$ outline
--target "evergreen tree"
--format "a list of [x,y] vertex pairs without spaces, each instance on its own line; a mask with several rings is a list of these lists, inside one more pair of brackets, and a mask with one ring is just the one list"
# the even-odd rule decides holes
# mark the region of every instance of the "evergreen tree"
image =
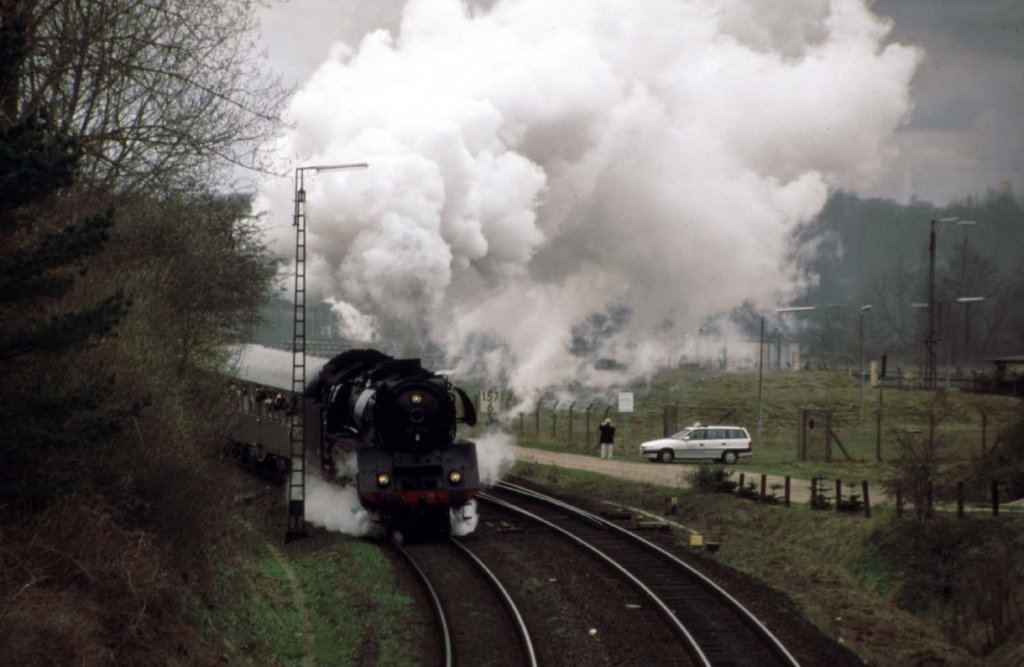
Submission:
[[[55,376],[53,365],[92,341],[110,333],[130,305],[119,291],[85,308],[67,308],[61,304],[86,270],[85,260],[102,250],[114,219],[112,210],[46,234],[37,222],[42,207],[72,185],[79,153],[76,141],[53,130],[44,117],[11,118],[17,107],[7,99],[0,101],[5,116],[0,127],[0,232],[6,240],[0,255],[0,402],[0,498],[37,501],[81,472],[67,452],[97,445],[114,430],[123,414],[100,410],[102,391],[97,387],[54,386],[46,380]],[[0,74],[0,91],[9,96],[17,90],[18,61],[24,57],[24,36],[18,16],[6,2],[0,17],[0,53],[4,56]]]

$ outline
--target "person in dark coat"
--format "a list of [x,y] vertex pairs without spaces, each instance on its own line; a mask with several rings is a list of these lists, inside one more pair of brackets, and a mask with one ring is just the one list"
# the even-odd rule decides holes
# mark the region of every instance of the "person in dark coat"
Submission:
[[600,435],[599,440],[602,459],[611,459],[613,454],[614,438],[616,429],[613,424],[610,418],[605,418],[599,427],[599,431]]

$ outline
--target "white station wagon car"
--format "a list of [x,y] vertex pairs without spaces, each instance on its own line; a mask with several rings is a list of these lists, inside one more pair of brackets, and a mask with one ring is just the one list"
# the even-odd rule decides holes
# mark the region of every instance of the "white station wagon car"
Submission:
[[706,426],[696,425],[685,429],[669,437],[645,442],[640,445],[640,455],[652,461],[669,463],[676,459],[720,461],[732,465],[741,457],[752,456],[751,439],[747,429],[737,426],[710,425]]

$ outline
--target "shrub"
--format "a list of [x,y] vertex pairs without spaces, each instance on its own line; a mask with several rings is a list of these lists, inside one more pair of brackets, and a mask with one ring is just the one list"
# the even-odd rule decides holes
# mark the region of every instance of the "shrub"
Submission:
[[737,483],[731,479],[732,471],[719,464],[711,464],[703,461],[696,467],[690,469],[686,475],[686,479],[692,489],[700,493],[733,493],[736,489]]

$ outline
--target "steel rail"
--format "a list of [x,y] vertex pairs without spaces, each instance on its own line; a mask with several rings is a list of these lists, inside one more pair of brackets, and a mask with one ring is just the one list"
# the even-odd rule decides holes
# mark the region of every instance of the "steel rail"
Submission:
[[778,638],[737,599],[708,577],[666,550],[633,532],[575,506],[525,487],[502,481],[496,485],[507,491],[530,497],[540,501],[576,514],[589,522],[598,521],[602,526],[634,540],[657,553],[689,573],[736,610],[747,623],[770,645],[777,655],[792,667],[799,667],[799,663]]
[[445,613],[439,597],[429,579],[406,549],[396,542],[392,541],[393,546],[405,559],[413,569],[432,601],[435,615],[441,627],[445,667],[453,667],[453,644]]
[[538,667],[538,662],[526,623],[511,596],[495,574],[467,547],[457,540],[452,539],[451,543],[459,549],[478,569],[490,582],[500,594],[508,609],[514,618],[517,627],[517,631],[523,643],[523,647],[530,667]]
[[675,630],[681,634],[684,639],[691,654],[704,667],[713,667],[711,663],[687,628],[683,625],[663,601],[648,587],[630,572],[598,548],[578,536],[546,519],[486,493],[478,493],[477,497],[527,517],[561,534],[593,554],[599,559],[617,571],[627,579],[651,601],[659,609]]

